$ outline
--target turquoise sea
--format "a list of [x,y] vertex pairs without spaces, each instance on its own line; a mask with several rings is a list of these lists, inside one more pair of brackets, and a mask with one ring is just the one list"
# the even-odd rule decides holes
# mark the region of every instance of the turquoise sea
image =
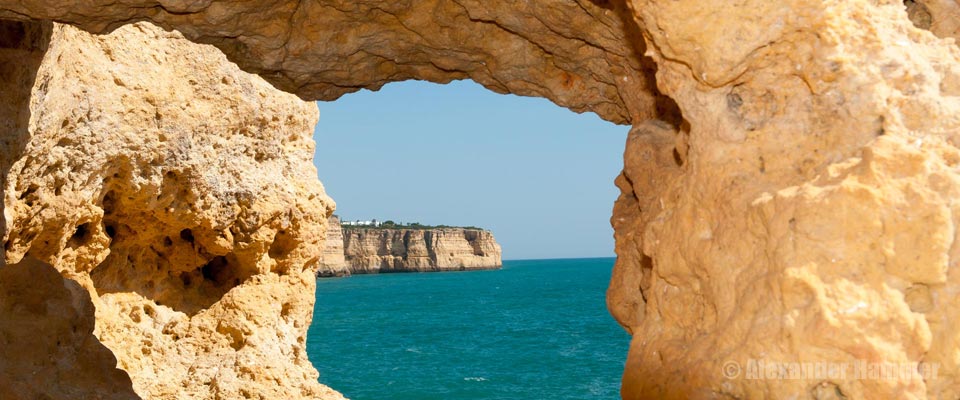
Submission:
[[307,338],[308,355],[321,374],[319,380],[354,400],[487,399],[531,400],[588,399],[619,399],[619,382],[630,338],[612,319],[605,308],[604,296],[614,258],[594,259],[530,260],[505,261],[503,270],[460,272],[367,275],[318,280],[315,316]]

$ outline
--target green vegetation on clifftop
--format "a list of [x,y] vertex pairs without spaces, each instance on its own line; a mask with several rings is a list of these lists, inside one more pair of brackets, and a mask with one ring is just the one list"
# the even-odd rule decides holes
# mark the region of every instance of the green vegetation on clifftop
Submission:
[[342,229],[412,229],[417,230],[440,229],[448,228],[457,229],[481,230],[486,231],[486,229],[473,226],[461,226],[439,225],[425,225],[417,222],[409,223],[399,223],[389,220],[383,222],[376,226],[372,225],[349,225],[343,224]]

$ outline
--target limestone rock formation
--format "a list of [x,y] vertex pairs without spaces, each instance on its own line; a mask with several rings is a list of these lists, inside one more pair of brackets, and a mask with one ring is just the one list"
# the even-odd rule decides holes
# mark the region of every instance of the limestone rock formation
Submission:
[[[305,354],[305,335],[311,320],[316,266],[321,251],[326,218],[334,210],[313,169],[312,130],[318,118],[316,106],[278,91],[258,77],[242,72],[212,46],[198,45],[146,23],[125,26],[107,36],[95,36],[70,26],[9,22],[2,25],[7,37],[0,71],[18,97],[5,96],[6,130],[2,146],[5,263],[29,259],[42,260],[0,267],[0,330],[4,335],[2,370],[18,360],[56,386],[49,395],[59,398],[95,398],[106,385],[116,396],[155,398],[343,398],[317,382],[317,373]],[[28,385],[44,386],[39,377],[16,378],[0,394]],[[14,352],[37,352],[44,363],[34,367]],[[32,339],[15,330],[32,326],[39,330]],[[34,314],[38,322],[25,321]]]
[[644,51],[639,29],[623,11],[623,1],[593,0],[544,0],[521,2],[506,0],[331,1],[268,0],[264,1],[184,0],[128,0],[119,5],[113,0],[76,1],[20,0],[0,2],[0,18],[40,18],[75,24],[94,32],[104,32],[134,20],[146,19],[168,28],[175,28],[192,40],[217,46],[244,69],[259,74],[278,87],[309,99],[331,100],[362,88],[377,90],[386,83],[410,79],[446,83],[452,80],[469,78],[497,92],[544,97],[575,111],[591,111],[617,123],[638,122],[661,114],[659,110],[672,107],[669,100],[657,95],[651,74],[655,67],[641,55]]
[[350,271],[345,260],[344,247],[344,238],[339,217],[335,215],[331,215],[328,219],[327,224],[326,237],[324,243],[324,249],[319,264],[317,275],[325,277],[343,276],[349,274]]
[[[678,127],[653,121],[635,126],[627,141],[624,174],[617,180],[622,192],[613,215],[619,257],[608,295],[609,309],[634,336],[623,382],[623,398],[951,398],[960,395],[960,356],[955,350],[960,337],[955,295],[960,285],[960,246],[956,233],[960,215],[960,150],[960,51],[953,40],[939,39],[910,19],[902,1],[684,1],[662,2],[635,0],[630,5],[645,30],[660,89],[677,101],[686,123]],[[787,378],[749,376],[751,360],[769,363],[828,362],[846,368],[845,375],[807,374]],[[891,363],[908,371],[889,379],[858,376],[857,363]],[[936,375],[908,374],[934,370]]]
[[[609,311],[634,335],[623,380],[623,398],[954,398],[960,396],[960,311],[954,306],[960,287],[959,201],[960,63],[956,2],[948,0],[675,0],[510,1],[436,0],[393,2],[154,0],[105,1],[0,0],[0,17],[23,21],[54,20],[101,32],[138,20],[151,20],[199,42],[214,44],[241,66],[306,99],[332,99],[344,93],[402,79],[449,80],[469,77],[496,91],[546,97],[563,106],[634,126],[627,141],[614,216],[618,258],[608,294]],[[4,117],[4,230],[8,262],[16,262],[28,251],[86,287],[97,310],[96,336],[114,352],[138,392],[158,397],[224,391],[229,398],[242,388],[272,395],[278,381],[296,383],[306,398],[319,392],[301,349],[311,302],[290,288],[313,293],[307,266],[320,251],[323,221],[332,206],[313,181],[302,183],[315,198],[284,189],[282,176],[247,184],[288,160],[304,167],[308,146],[255,132],[304,131],[307,121],[259,119],[255,115],[303,115],[275,110],[293,100],[266,101],[258,84],[216,95],[237,102],[237,108],[204,107],[211,70],[193,64],[204,90],[172,90],[163,85],[195,79],[163,68],[174,61],[197,62],[193,55],[136,58],[162,37],[138,42],[106,63],[102,40],[62,28],[55,34],[86,38],[82,56],[52,48],[37,72],[45,48],[43,23],[4,24],[0,70],[12,103],[0,107]],[[769,362],[896,363],[917,370],[937,369],[937,375],[876,379],[854,376],[751,379],[726,366],[747,366],[751,359]],[[241,284],[212,299],[175,288],[177,283],[137,265],[185,273],[190,282],[225,289],[234,278]],[[198,148],[246,149],[225,161],[188,163],[191,146],[173,146],[187,135]],[[120,88],[88,85],[72,93],[55,83],[88,75],[118,78]],[[253,371],[237,366],[262,356],[279,367]],[[272,167],[251,162],[264,148],[279,156]],[[261,307],[272,298],[298,299],[275,311]],[[179,258],[162,265],[167,236]],[[184,371],[182,361],[199,353],[196,369]],[[164,190],[186,190],[187,203]],[[302,370],[304,379],[283,380]]]
[[344,230],[343,239],[346,262],[351,273],[358,274],[400,272],[458,271],[484,269],[496,269],[502,266],[500,245],[496,241],[491,232],[477,229],[451,228],[423,229],[398,229],[350,228]]

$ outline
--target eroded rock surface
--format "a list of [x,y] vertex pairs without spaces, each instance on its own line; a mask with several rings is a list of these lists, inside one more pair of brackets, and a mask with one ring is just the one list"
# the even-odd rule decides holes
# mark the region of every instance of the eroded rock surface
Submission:
[[[610,121],[632,123],[613,219],[619,256],[608,295],[610,312],[634,335],[623,383],[623,398],[952,398],[960,396],[957,314],[958,268],[957,216],[960,115],[960,53],[951,37],[956,36],[956,3],[948,0],[882,1],[855,0],[547,1],[532,2],[439,0],[417,2],[173,1],[67,1],[0,1],[0,15],[17,19],[55,19],[100,32],[143,18],[180,30],[193,40],[214,44],[249,71],[261,73],[273,84],[307,98],[332,99],[344,93],[402,79],[449,80],[469,77],[496,91],[543,96],[572,109],[594,111]],[[216,173],[191,175],[175,168],[176,188],[199,200],[212,192],[211,208],[197,211],[161,195],[162,180],[137,157],[106,163],[123,148],[136,148],[149,155],[170,145],[168,112],[147,100],[159,94],[192,102],[203,93],[153,90],[128,97],[146,111],[122,114],[147,130],[136,136],[110,126],[111,135],[73,156],[94,158],[82,164],[48,162],[89,136],[57,134],[57,123],[71,130],[105,118],[83,103],[96,90],[53,103],[45,89],[32,97],[30,126],[42,126],[42,141],[24,133],[22,100],[3,110],[15,134],[5,142],[17,161],[5,184],[7,258],[15,261],[29,250],[90,290],[98,314],[118,329],[113,337],[98,324],[99,337],[116,355],[141,394],[145,377],[162,381],[149,394],[206,393],[276,372],[238,370],[239,354],[281,354],[310,380],[312,372],[296,345],[270,353],[262,343],[297,343],[308,319],[309,300],[291,303],[293,329],[279,322],[274,311],[239,318],[261,328],[213,325],[258,296],[289,296],[296,283],[312,294],[312,281],[303,272],[311,253],[292,251],[285,268],[270,253],[277,233],[294,234],[323,224],[257,218],[235,218],[219,190]],[[883,362],[938,367],[935,378],[863,379],[851,374],[841,378],[763,379],[724,376],[727,361],[746,366],[751,359],[772,362]],[[192,307],[202,296],[173,299],[175,279],[145,280],[133,265],[158,261],[167,237],[187,255],[174,267],[195,282],[201,277],[222,290],[233,277],[242,283],[206,309]],[[0,69],[8,82],[21,76],[33,88],[29,64],[38,53],[31,40],[17,40],[14,53],[26,55],[24,68],[7,62]],[[174,361],[200,351],[203,368],[182,372]],[[208,123],[192,140],[203,143],[228,136]],[[221,94],[251,101],[248,111],[279,104],[249,99],[254,90]],[[113,231],[120,239],[104,239],[113,215],[137,222]],[[166,326],[188,335],[181,354],[165,335]],[[224,221],[232,221],[249,235],[218,238]],[[38,76],[81,75],[66,64]],[[35,208],[54,196],[82,200]],[[139,198],[106,197],[114,186],[119,193],[147,193]],[[271,203],[280,209],[298,202],[293,194]],[[212,372],[219,367],[246,375],[223,377]],[[675,100],[683,116],[659,95],[658,89]],[[253,141],[247,149],[273,148],[269,142]],[[124,163],[108,172],[83,172]],[[275,387],[250,384],[260,394]],[[103,74],[113,70],[103,67],[83,70]],[[159,210],[175,204],[170,219]],[[45,120],[35,114],[43,109],[54,117]],[[79,173],[56,172],[79,165]],[[149,337],[150,345],[131,343]],[[148,355],[126,349],[151,349]]]
[[[30,74],[17,72],[12,76],[35,75],[27,87],[14,87],[30,107],[16,110],[18,127],[3,143],[5,261],[13,264],[29,256],[52,265],[61,273],[52,275],[32,264],[4,267],[4,275],[32,267],[40,285],[84,288],[96,312],[88,305],[65,319],[94,333],[77,351],[100,345],[110,349],[138,395],[148,398],[342,398],[319,383],[305,352],[305,335],[312,316],[316,266],[322,246],[325,222],[334,206],[315,177],[312,132],[318,116],[316,106],[280,92],[261,79],[241,71],[213,47],[191,43],[179,35],[145,23],[124,26],[110,35],[96,36],[62,24],[48,28],[49,46],[20,45],[40,67]],[[62,375],[96,361],[60,356]],[[83,389],[82,377],[98,371],[94,368],[61,383]],[[5,74],[14,64],[4,63]]]
[[640,56],[643,51],[638,29],[624,13],[622,1],[592,0],[547,0],[519,2],[510,0],[324,1],[273,0],[236,2],[230,1],[137,0],[124,2],[122,6],[107,0],[56,2],[44,0],[0,1],[0,17],[13,18],[33,17],[72,23],[95,32],[104,32],[133,20],[146,19],[184,33],[190,39],[215,45],[246,70],[260,74],[280,88],[310,99],[330,100],[362,88],[377,89],[387,82],[416,79],[445,83],[451,80],[470,78],[497,92],[545,97],[574,111],[592,111],[616,123],[635,122],[658,115],[657,108],[671,108],[670,101],[656,95],[650,73],[654,67]]
[[[610,311],[634,334],[623,383],[623,398],[951,398],[960,395],[956,293],[960,283],[958,225],[960,101],[960,53],[953,40],[942,40],[914,25],[924,26],[917,10],[911,10],[912,23],[901,1],[684,1],[662,2],[635,0],[630,3],[646,33],[651,55],[658,65],[658,87],[677,101],[686,123],[678,127],[653,121],[635,126],[626,143],[624,173],[617,181],[623,192],[613,215],[619,257],[608,297]],[[790,379],[748,377],[751,359],[771,363],[822,362],[848,366],[846,376],[798,375]],[[857,362],[909,365],[908,372],[936,368],[935,376],[903,375],[880,379],[855,375]]]
[[351,273],[360,274],[391,272],[420,272],[494,269],[502,267],[501,248],[491,232],[478,229],[452,228],[422,229],[398,229],[356,228],[352,227],[344,230],[343,239],[346,263]]

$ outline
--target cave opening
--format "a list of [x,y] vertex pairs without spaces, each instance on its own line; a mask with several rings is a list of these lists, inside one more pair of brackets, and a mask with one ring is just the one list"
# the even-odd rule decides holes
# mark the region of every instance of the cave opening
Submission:
[[[389,84],[377,92],[363,91],[330,103],[319,102],[320,119],[314,134],[316,149],[314,164],[328,194],[337,202],[337,214],[344,221],[379,219],[406,224],[474,226],[490,230],[503,248],[504,270],[419,274],[388,274],[319,280],[313,323],[307,338],[308,356],[320,372],[322,382],[353,398],[377,398],[383,388],[407,395],[468,392],[482,387],[492,392],[541,388],[553,399],[588,391],[598,397],[617,396],[630,336],[606,312],[604,296],[614,258],[613,232],[609,220],[613,204],[620,192],[613,183],[623,167],[623,150],[629,127],[604,121],[592,113],[577,114],[543,99],[496,94],[471,81],[455,81],[445,86],[416,80]],[[538,274],[553,266],[570,277],[544,279]],[[580,369],[581,376],[569,376],[564,371]],[[582,259],[591,259],[584,267],[576,263]],[[525,389],[513,381],[527,380]]]

